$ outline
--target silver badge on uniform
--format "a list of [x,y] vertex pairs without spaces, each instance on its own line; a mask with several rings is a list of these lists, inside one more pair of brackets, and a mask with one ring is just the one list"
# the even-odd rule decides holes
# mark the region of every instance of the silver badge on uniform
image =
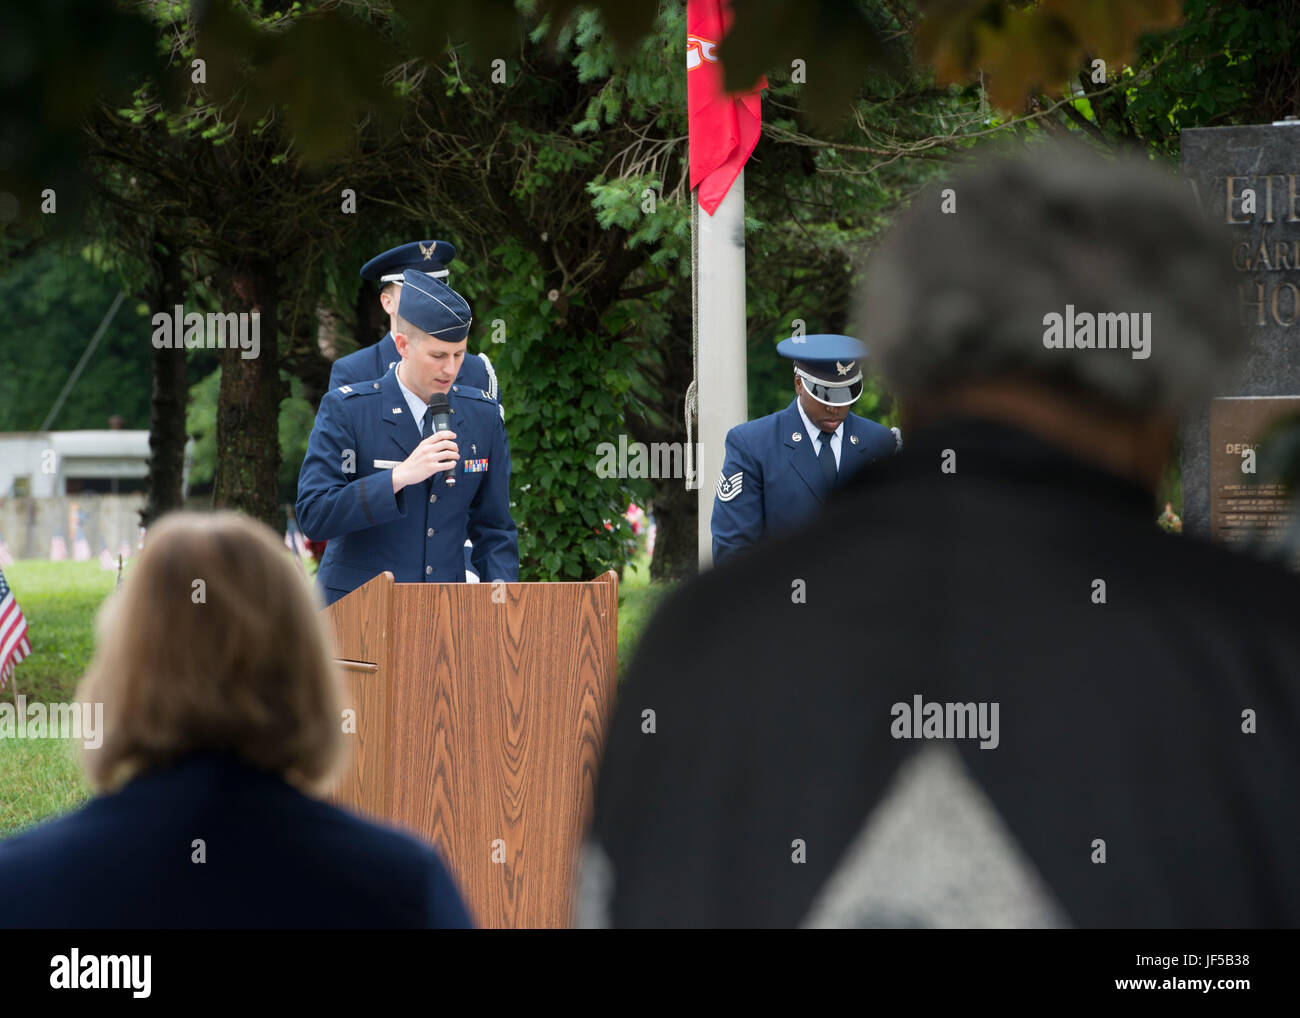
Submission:
[[720,474],[716,493],[719,500],[723,502],[729,502],[741,493],[743,484],[743,472],[737,472],[730,477]]

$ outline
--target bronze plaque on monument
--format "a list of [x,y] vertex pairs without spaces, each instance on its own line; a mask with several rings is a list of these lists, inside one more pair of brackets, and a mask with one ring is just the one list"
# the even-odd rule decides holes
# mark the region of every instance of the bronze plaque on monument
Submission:
[[1290,504],[1282,484],[1256,484],[1259,475],[1242,469],[1249,459],[1242,454],[1249,449],[1258,452],[1260,440],[1273,422],[1283,417],[1300,414],[1300,397],[1233,397],[1212,399],[1209,417],[1210,447],[1210,502],[1211,532],[1214,538],[1237,543],[1252,537],[1267,542],[1280,538],[1291,522]]
[[1185,422],[1182,447],[1183,519],[1188,532],[1240,542],[1252,526],[1276,534],[1282,509],[1277,493],[1246,486],[1259,475],[1243,474],[1241,452],[1226,452],[1228,446],[1253,445],[1275,416],[1300,405],[1300,285],[1300,123],[1285,124],[1187,129],[1181,133],[1183,173],[1206,214],[1228,231],[1222,256],[1233,268],[1237,281],[1235,300],[1249,349],[1236,376],[1220,379],[1213,394],[1224,398],[1192,409]]

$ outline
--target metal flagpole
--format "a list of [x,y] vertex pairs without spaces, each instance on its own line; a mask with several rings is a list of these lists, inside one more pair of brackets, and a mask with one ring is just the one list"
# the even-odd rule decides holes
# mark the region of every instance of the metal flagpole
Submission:
[[[701,573],[712,566],[710,516],[723,460],[726,431],[747,419],[745,268],[744,229],[744,173],[742,169],[713,215],[698,209],[698,257],[696,265],[698,298],[697,321],[698,345],[696,371],[699,457],[696,466],[698,481],[698,562]],[[698,194],[694,191],[691,200],[698,203]]]

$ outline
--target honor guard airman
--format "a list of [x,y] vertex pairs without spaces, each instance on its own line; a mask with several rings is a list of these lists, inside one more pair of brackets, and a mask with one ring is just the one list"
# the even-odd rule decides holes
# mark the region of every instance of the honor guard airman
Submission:
[[786,409],[732,428],[726,436],[723,468],[719,477],[711,519],[712,551],[715,564],[768,534],[802,522],[824,503],[834,488],[871,463],[895,453],[901,446],[901,433],[849,412],[864,390],[861,363],[867,354],[861,341],[837,335],[810,335],[785,339],[778,346],[778,353],[794,362],[794,399]]
[[[450,243],[437,239],[400,245],[373,258],[360,269],[361,278],[380,285],[379,301],[390,321],[390,331],[376,343],[340,358],[333,363],[329,386],[336,390],[342,385],[379,379],[394,367],[399,358],[393,336],[393,321],[398,304],[398,296],[406,269],[415,269],[449,285],[447,264],[455,258],[456,250]],[[495,371],[486,354],[481,353],[476,356],[465,356],[456,384],[485,390],[498,404],[498,412],[504,417]]]
[[[328,392],[322,400],[300,474],[296,510],[300,527],[309,538],[328,542],[317,576],[328,605],[387,569],[400,582],[464,582],[463,544],[472,539],[474,566],[482,580],[518,580],[517,532],[509,509],[511,462],[504,425],[496,400],[484,389],[457,381],[471,320],[469,304],[446,284],[418,270],[405,271],[392,335],[400,360],[376,380],[344,384]],[[449,429],[434,431],[433,395],[447,395]]]

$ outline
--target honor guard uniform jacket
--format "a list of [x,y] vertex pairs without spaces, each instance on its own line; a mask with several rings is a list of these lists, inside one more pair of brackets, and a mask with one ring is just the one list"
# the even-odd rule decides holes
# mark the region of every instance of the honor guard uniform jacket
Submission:
[[[467,538],[473,542],[472,562],[482,580],[518,580],[517,532],[509,507],[511,461],[504,426],[497,402],[485,389],[454,383],[447,394],[459,457],[454,468],[455,486],[448,485],[445,471],[394,492],[391,472],[421,443],[423,421],[415,420],[393,369],[381,378],[330,390],[321,401],[300,475],[295,513],[306,537],[329,542],[316,575],[328,605],[387,569],[400,582],[462,582],[466,579],[463,547]],[[435,338],[457,343],[469,332],[469,305],[446,285],[409,271],[401,300],[401,316]]]
[[[870,464],[895,453],[902,446],[899,432],[849,412],[838,430],[839,460],[837,467],[824,465],[795,398],[785,409],[732,428],[726,435],[724,461],[718,484],[711,518],[712,552],[715,565],[768,534],[794,527],[818,510],[834,490]],[[827,406],[851,406],[862,393],[862,377],[859,362],[865,351],[859,341],[843,336],[815,335],[782,341],[777,351],[796,361],[796,371],[810,397]]]

